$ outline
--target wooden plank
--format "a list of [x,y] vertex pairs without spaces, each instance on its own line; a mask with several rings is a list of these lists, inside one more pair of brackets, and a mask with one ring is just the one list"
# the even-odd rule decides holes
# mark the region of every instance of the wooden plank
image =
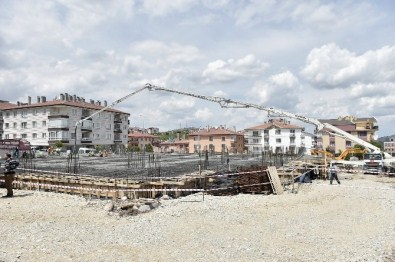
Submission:
[[275,166],[269,166],[267,170],[268,172],[269,180],[270,180],[273,191],[273,193],[279,195],[283,193],[284,192],[280,179],[278,175],[277,170]]

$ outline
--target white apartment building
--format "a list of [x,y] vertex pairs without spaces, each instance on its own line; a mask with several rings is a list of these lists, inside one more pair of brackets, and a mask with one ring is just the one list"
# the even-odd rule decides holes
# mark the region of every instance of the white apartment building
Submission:
[[295,125],[291,125],[290,122],[283,119],[270,119],[269,121],[257,126],[245,129],[245,146],[249,153],[258,154],[264,151],[266,152],[270,151],[274,153],[278,152],[287,153],[298,153],[307,149],[311,149],[311,145],[312,141],[311,137],[306,138],[303,127],[300,127]]
[[395,156],[395,136],[391,136],[388,140],[390,141],[386,141],[383,143],[384,147],[384,152],[385,152],[393,156]]
[[37,102],[32,104],[30,96],[27,103],[20,103],[2,108],[3,120],[3,139],[16,139],[20,138],[28,140],[32,146],[41,147],[53,146],[56,142],[60,141],[67,149],[71,149],[75,144],[79,147],[93,147],[99,145],[110,146],[115,149],[120,145],[126,145],[128,141],[128,120],[129,114],[115,109],[108,109],[84,121],[75,129],[77,122],[97,112],[107,105],[106,101],[102,107],[100,100],[95,102],[91,99],[89,103],[83,98],[66,94],[61,94],[52,101],[46,101],[45,96],[37,97]]

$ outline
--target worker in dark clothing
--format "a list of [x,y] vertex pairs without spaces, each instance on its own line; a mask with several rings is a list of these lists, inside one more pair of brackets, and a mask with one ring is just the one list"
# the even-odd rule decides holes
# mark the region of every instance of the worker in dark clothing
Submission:
[[337,183],[340,184],[340,182],[338,178],[337,171],[337,167],[335,165],[331,165],[329,170],[330,178],[330,184],[332,184],[334,178],[335,180],[336,178]]
[[5,186],[7,190],[7,193],[5,197],[13,197],[13,188],[12,184],[15,176],[15,170],[17,166],[19,163],[11,158],[11,154],[7,153],[6,155],[6,159],[4,169]]

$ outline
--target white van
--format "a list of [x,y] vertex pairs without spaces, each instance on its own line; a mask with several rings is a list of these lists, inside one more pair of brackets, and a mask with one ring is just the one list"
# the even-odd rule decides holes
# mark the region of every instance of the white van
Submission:
[[93,154],[95,150],[94,148],[93,148],[79,148],[78,153],[78,154],[83,155],[90,155],[88,154],[92,152]]

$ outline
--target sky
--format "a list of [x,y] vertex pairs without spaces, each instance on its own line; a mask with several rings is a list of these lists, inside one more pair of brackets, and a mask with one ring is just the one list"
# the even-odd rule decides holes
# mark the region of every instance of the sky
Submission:
[[[323,1],[263,0],[173,0],[85,1],[81,0],[33,1],[0,0],[0,100],[27,102],[28,95],[35,102],[37,96],[45,96],[49,101],[64,93],[111,103],[131,93],[149,83],[167,88],[201,95],[225,97],[236,101],[274,108],[316,119],[336,118],[340,116],[376,117],[379,128],[378,136],[395,135],[395,0],[372,1],[356,0]],[[130,113],[131,126],[158,127],[163,131],[184,127],[224,126],[240,130],[261,124],[269,118],[267,112],[251,108],[225,109],[212,102],[165,92],[145,90],[119,103],[115,108]],[[290,118],[292,124],[313,128]]]

